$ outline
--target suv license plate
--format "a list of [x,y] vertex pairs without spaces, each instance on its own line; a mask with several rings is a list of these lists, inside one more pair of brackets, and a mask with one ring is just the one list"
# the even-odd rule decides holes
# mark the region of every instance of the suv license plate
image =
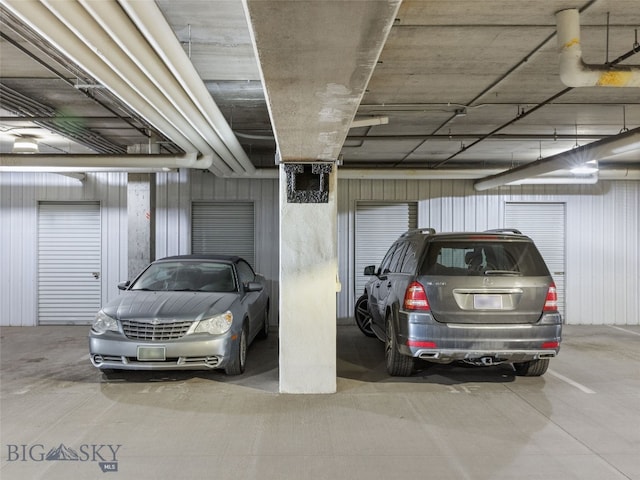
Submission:
[[497,295],[476,294],[474,297],[474,309],[487,310],[499,310],[503,309],[502,297],[501,295]]
[[137,359],[140,361],[164,361],[166,358],[165,347],[155,347],[137,346]]

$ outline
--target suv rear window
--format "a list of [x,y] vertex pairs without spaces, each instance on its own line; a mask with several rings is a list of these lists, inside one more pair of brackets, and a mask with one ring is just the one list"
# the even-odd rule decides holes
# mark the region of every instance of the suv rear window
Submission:
[[458,240],[454,241],[435,241],[429,245],[427,253],[420,270],[420,275],[449,275],[458,276],[481,275],[487,272],[498,274],[518,274],[528,276],[544,276],[549,274],[547,267],[535,246],[531,242],[515,241],[487,241]]

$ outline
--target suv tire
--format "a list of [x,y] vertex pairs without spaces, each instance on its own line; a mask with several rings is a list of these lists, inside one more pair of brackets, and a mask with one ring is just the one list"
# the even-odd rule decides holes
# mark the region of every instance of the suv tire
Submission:
[[372,319],[368,309],[368,295],[364,294],[365,295],[360,296],[356,302],[355,307],[354,315],[356,323],[362,333],[368,337],[376,337],[372,329],[371,330],[371,325]]
[[395,331],[394,320],[392,314],[388,314],[386,320],[386,330],[385,353],[386,364],[387,372],[393,376],[409,376],[412,374],[414,366],[414,358],[401,354],[398,349],[397,341]]
[[544,374],[547,370],[549,365],[549,359],[538,359],[525,362],[513,364],[516,374],[520,376],[540,376]]

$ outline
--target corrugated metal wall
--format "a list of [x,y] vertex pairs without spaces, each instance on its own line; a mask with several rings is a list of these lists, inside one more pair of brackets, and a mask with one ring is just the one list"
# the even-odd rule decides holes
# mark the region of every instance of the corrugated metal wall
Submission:
[[[351,322],[355,293],[354,276],[355,206],[357,201],[418,201],[418,227],[434,227],[437,231],[478,230],[503,227],[505,202],[564,202],[567,207],[567,222],[566,319],[568,323],[599,324],[640,324],[640,254],[640,181],[601,182],[597,185],[571,186],[547,185],[515,186],[484,192],[475,192],[470,181],[436,180],[340,180],[338,196],[338,239],[339,275],[343,289],[338,295],[338,322]],[[116,283],[125,279],[127,270],[126,223],[126,174],[92,174],[84,183],[58,175],[1,173],[0,178],[0,278],[0,325],[34,325],[36,316],[36,244],[37,202],[42,200],[87,201],[101,201],[103,232],[103,301],[117,295]],[[256,269],[271,281],[274,306],[278,298],[279,241],[278,236],[278,179],[220,179],[207,172],[184,170],[180,172],[157,174],[157,256],[189,253],[191,241],[190,224],[192,202],[205,200],[250,201],[255,202]]]
[[348,322],[352,318],[355,298],[354,243],[355,205],[357,201],[418,201],[418,227],[432,227],[439,231],[482,230],[503,227],[505,202],[564,202],[567,208],[566,305],[566,322],[576,324],[607,324],[640,325],[640,258],[638,246],[640,241],[640,182],[634,181],[601,182],[596,185],[528,185],[504,187],[486,192],[475,192],[471,181],[437,180],[428,181],[410,180],[347,180],[339,182],[338,229],[339,274],[343,287],[338,299],[338,322]]
[[103,300],[117,296],[117,283],[127,278],[127,247],[126,174],[116,173],[88,174],[85,182],[64,176],[44,173],[0,173],[0,325],[31,326],[36,325],[37,311],[37,215],[39,201],[99,201],[101,208],[101,243],[103,248],[101,261],[102,289],[101,295]]

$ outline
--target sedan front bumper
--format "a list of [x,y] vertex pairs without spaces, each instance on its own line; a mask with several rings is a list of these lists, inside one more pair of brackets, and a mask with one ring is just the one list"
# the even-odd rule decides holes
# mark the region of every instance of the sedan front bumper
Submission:
[[218,336],[214,336],[207,334],[191,334],[179,339],[163,342],[148,342],[129,339],[121,334],[114,332],[108,332],[102,335],[90,334],[89,339],[89,345],[90,359],[93,365],[101,369],[150,370],[205,370],[221,368],[225,367],[232,355],[233,350],[237,345],[230,333]]

